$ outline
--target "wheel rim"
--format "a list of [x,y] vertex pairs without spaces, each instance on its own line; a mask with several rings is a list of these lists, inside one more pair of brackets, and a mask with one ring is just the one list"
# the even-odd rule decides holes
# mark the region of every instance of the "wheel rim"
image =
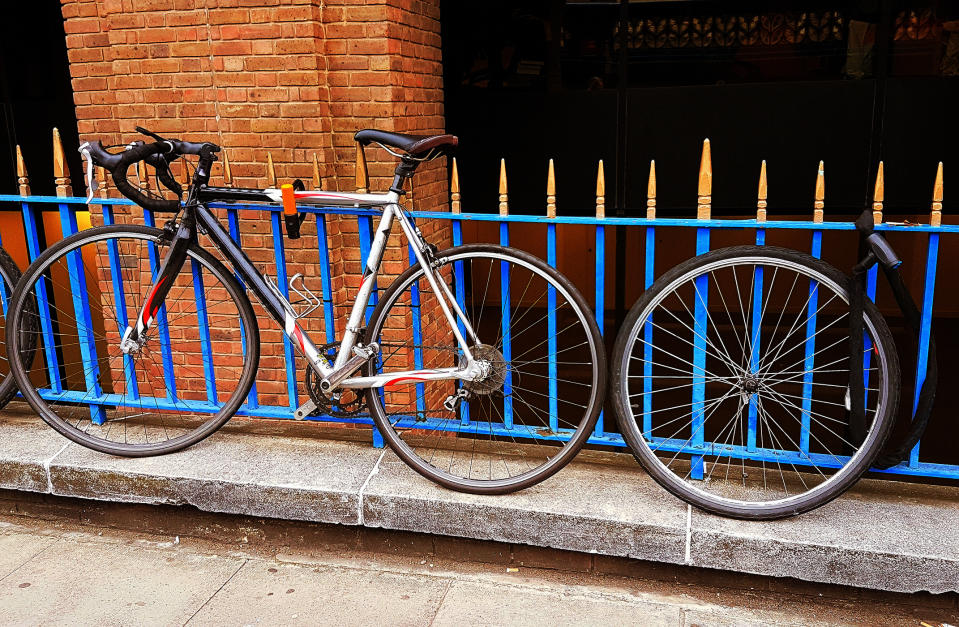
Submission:
[[20,333],[36,334],[38,356],[28,372],[22,363],[14,369],[32,384],[25,394],[32,406],[54,427],[75,441],[105,452],[134,455],[173,451],[202,439],[226,420],[241,400],[236,393],[247,380],[252,367],[243,347],[248,344],[240,310],[226,270],[195,250],[191,250],[140,350],[125,356],[118,345],[129,321],[135,320],[168,246],[157,239],[158,230],[104,232],[76,239],[30,271],[20,302],[48,302],[30,324],[30,313],[16,312]]
[[[406,387],[387,388],[371,394],[371,409],[391,425],[393,443],[400,455],[424,475],[458,489],[495,490],[533,484],[558,470],[581,445],[595,416],[600,384],[599,359],[601,348],[594,340],[588,318],[565,287],[535,264],[520,258],[493,252],[467,252],[442,258],[436,271],[464,305],[464,312],[475,328],[482,344],[474,352],[490,364],[490,374],[483,380],[467,384],[452,381],[428,382]],[[390,294],[372,330],[383,346],[376,365],[379,372],[448,367],[463,362],[452,333],[422,272],[415,272]],[[391,329],[413,329],[413,346],[392,346],[390,340]],[[441,405],[461,388],[470,394],[452,412]],[[555,346],[556,386],[550,391],[548,350]],[[509,288],[508,315],[503,315],[503,276]],[[551,291],[557,313],[551,325],[545,307],[550,303]],[[504,319],[508,320],[509,337],[503,335]],[[421,328],[416,327],[415,309],[419,310]]]
[[[844,289],[830,277],[800,262],[759,255],[717,260],[692,269],[671,280],[645,304],[627,338],[621,364],[622,382],[618,401],[632,445],[639,448],[645,464],[657,478],[701,506],[730,512],[751,513],[799,508],[837,493],[848,478],[865,468],[881,434],[876,418],[888,412],[889,348],[869,317],[864,315],[866,392],[865,400],[866,430],[862,444],[857,447],[845,429],[848,379],[848,301]],[[757,286],[762,295],[756,307]]]

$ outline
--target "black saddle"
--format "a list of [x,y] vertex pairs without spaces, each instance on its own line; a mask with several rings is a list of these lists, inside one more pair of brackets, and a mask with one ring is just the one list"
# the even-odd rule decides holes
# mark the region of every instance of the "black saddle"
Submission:
[[425,156],[434,150],[444,152],[458,145],[458,139],[455,135],[446,134],[427,136],[402,134],[370,129],[365,129],[357,132],[354,136],[355,141],[365,146],[374,142],[402,150],[412,157],[417,158]]

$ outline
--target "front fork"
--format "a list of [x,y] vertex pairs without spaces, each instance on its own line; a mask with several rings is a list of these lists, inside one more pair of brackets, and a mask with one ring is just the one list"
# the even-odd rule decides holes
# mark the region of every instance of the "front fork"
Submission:
[[124,354],[137,353],[146,341],[146,334],[152,325],[186,259],[188,250],[196,236],[196,227],[195,218],[192,211],[187,210],[183,218],[177,226],[170,246],[161,263],[150,292],[143,304],[134,324],[128,326],[120,343],[120,348]]

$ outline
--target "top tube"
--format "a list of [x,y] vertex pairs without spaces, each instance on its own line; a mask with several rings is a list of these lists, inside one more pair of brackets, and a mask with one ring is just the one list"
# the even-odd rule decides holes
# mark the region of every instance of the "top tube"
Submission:
[[[314,202],[333,207],[354,207],[358,208],[381,207],[398,203],[399,196],[396,192],[378,193],[374,194],[364,193],[336,192],[321,190],[295,191],[295,198],[299,201]],[[282,202],[282,190],[275,188],[259,189],[204,186],[198,192],[198,201],[203,202],[226,201],[269,202],[274,203]]]

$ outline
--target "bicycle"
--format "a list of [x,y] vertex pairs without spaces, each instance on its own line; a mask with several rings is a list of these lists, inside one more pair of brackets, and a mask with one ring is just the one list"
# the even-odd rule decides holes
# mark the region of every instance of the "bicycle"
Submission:
[[[602,339],[590,308],[571,282],[543,261],[517,250],[480,243],[439,250],[424,239],[413,218],[399,203],[404,183],[421,163],[446,155],[458,142],[453,135],[414,136],[370,130],[357,131],[354,139],[365,147],[374,142],[399,159],[392,184],[386,194],[306,191],[301,183],[263,190],[209,186],[210,172],[220,148],[214,144],[169,140],[138,127],[153,143],[136,142],[113,154],[96,141],[82,145],[90,186],[94,164],[108,169],[120,193],[148,211],[174,213],[163,229],[124,224],[95,227],[70,236],[48,249],[28,268],[12,300],[7,337],[14,357],[11,370],[27,401],[48,424],[72,441],[98,451],[121,456],[145,456],[175,452],[209,437],[243,407],[254,382],[260,353],[259,327],[246,291],[251,291],[308,363],[304,376],[310,399],[297,410],[297,417],[324,412],[354,414],[366,406],[377,428],[399,457],[419,473],[450,489],[487,494],[511,492],[542,481],[567,464],[590,436],[606,393],[606,360]],[[292,304],[255,265],[206,205],[216,201],[281,203],[288,237],[298,238],[303,217],[295,203],[382,209],[361,282],[339,343],[317,347],[298,321],[320,304],[298,274],[289,283],[301,299]],[[367,325],[363,322],[394,221],[398,222],[417,260],[381,294]],[[176,199],[148,196],[126,179],[129,166],[145,160]],[[39,306],[35,314],[25,307],[54,286],[73,294],[73,307]],[[170,163],[187,154],[199,158],[185,195],[170,171]],[[41,364],[32,369],[32,356],[21,352],[32,336],[43,345]],[[57,337],[30,328],[35,318],[56,320]],[[201,245],[200,234],[232,265],[232,271]],[[548,325],[547,305],[557,314]]]
[[897,416],[900,390],[900,366],[892,334],[878,309],[865,295],[865,273],[877,263],[883,271],[914,334],[919,335],[919,314],[897,270],[900,262],[887,242],[873,230],[873,215],[868,209],[857,221],[863,255],[851,277],[817,258],[792,250],[768,246],[741,246],[721,249],[690,259],[665,272],[635,303],[618,334],[612,354],[611,393],[620,429],[638,461],[659,484],[684,501],[715,514],[744,519],[773,519],[800,514],[827,503],[847,490],[874,464],[883,469],[899,463],[919,440],[931,411],[935,385],[935,347],[931,342],[929,369],[910,433],[896,449],[879,458]]

